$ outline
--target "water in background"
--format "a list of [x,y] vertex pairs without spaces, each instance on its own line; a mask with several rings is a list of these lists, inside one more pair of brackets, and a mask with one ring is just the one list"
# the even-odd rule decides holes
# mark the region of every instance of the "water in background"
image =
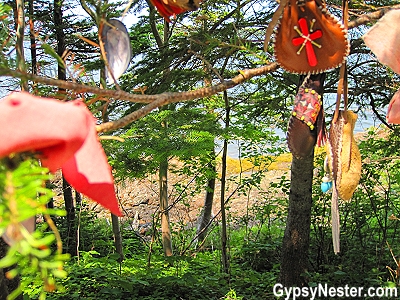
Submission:
[[[358,118],[355,127],[354,133],[362,133],[368,131],[369,128],[373,127],[377,127],[382,124],[380,120],[376,117],[372,110],[362,110],[357,111],[355,108],[349,107],[350,110],[354,110],[358,113]],[[239,147],[240,141],[230,141],[228,148],[228,157],[236,159],[240,157]],[[286,146],[286,132],[280,129],[276,128],[274,133],[283,139],[282,146]],[[216,149],[217,154],[222,154],[222,141],[218,141]],[[331,115],[335,106],[332,105],[326,110],[326,114]],[[387,107],[379,110],[380,116],[386,116]],[[326,121],[331,121],[328,117]]]

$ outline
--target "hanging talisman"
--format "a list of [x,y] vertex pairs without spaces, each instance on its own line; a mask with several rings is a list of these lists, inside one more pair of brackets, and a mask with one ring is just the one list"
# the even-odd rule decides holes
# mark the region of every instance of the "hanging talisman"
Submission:
[[347,39],[347,31],[338,19],[327,11],[325,4],[322,0],[288,0],[283,10],[282,16],[278,24],[274,40],[274,53],[277,61],[287,72],[302,74],[312,74],[321,73],[327,70],[335,68],[341,65],[344,61],[349,52],[349,43]]
[[[357,119],[357,114],[347,110],[347,74],[345,60],[349,52],[349,43],[347,39],[347,23],[348,15],[347,0],[343,0],[343,24],[335,17],[327,11],[325,4],[322,0],[282,0],[267,30],[264,48],[267,49],[271,28],[278,24],[273,41],[274,45],[274,54],[277,61],[288,72],[307,75],[298,89],[291,118],[289,122],[287,138],[289,148],[295,158],[301,159],[310,155],[315,144],[322,145],[325,140],[325,127],[322,98],[324,71],[341,66],[336,109],[327,141],[327,157],[325,163],[325,169],[326,173],[321,188],[325,192],[332,188],[332,227],[334,252],[339,253],[340,220],[338,209],[338,196],[344,200],[350,200],[359,181],[361,173],[361,159],[359,151],[353,136],[354,125]],[[344,95],[344,111],[340,111],[341,95]]]
[[[347,39],[347,31],[344,25],[334,16],[328,12],[324,2],[320,0],[282,0],[267,31],[265,44],[268,44],[269,34],[275,22],[278,24],[273,41],[274,45],[274,54],[277,61],[288,72],[307,75],[323,73],[327,70],[340,66],[345,60],[349,52],[349,43]],[[297,92],[291,118],[289,122],[287,135],[288,147],[294,156],[299,159],[309,156],[316,143],[320,146],[324,144],[325,138],[325,125],[322,99],[323,81],[318,84],[320,91],[307,85],[306,79]],[[319,79],[313,79],[314,84]],[[281,20],[276,20],[279,15]]]
[[[379,62],[386,65],[392,69],[395,73],[400,74],[400,28],[399,24],[400,16],[400,9],[393,9],[389,11],[373,26],[368,31],[363,37],[365,43],[376,56]],[[400,124],[400,89],[394,95],[390,102],[388,109],[386,118],[388,123]]]
[[325,193],[332,186],[332,201],[331,205],[332,225],[332,231],[334,251],[337,254],[340,250],[340,245],[339,240],[340,232],[340,228],[338,204],[338,197],[346,201],[350,201],[359,182],[361,175],[361,156],[353,134],[357,116],[353,111],[347,110],[341,110],[338,114],[337,120],[332,120],[327,145],[327,155],[325,163],[325,174],[321,188]]
[[310,155],[316,143],[320,146],[325,142],[325,133],[324,114],[322,106],[322,93],[325,73],[304,77],[303,75],[300,80],[302,82],[295,97],[293,112],[288,124],[287,139],[288,147],[294,157],[301,159]]

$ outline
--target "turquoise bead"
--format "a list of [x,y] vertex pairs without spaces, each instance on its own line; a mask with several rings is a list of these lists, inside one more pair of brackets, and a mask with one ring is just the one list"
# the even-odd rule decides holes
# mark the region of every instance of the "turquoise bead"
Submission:
[[323,193],[325,193],[329,191],[332,187],[332,182],[322,182],[321,185],[321,189]]

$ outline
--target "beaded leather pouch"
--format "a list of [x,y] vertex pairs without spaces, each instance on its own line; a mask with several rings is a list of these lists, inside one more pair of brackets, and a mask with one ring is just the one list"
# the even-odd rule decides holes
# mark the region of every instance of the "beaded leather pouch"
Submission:
[[303,74],[315,74],[340,66],[344,61],[349,52],[349,44],[347,38],[347,31],[337,18],[327,11],[324,4],[321,0],[289,0],[289,2],[284,8],[282,16],[275,34],[274,47],[274,51],[277,62],[285,69],[289,72]]

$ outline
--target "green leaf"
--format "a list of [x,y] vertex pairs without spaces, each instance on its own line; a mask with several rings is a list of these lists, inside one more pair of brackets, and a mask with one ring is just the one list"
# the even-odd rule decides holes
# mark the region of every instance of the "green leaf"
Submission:
[[60,66],[64,67],[64,63],[62,59],[53,48],[49,45],[43,42],[42,47],[45,53],[51,56],[57,60],[59,66]]

